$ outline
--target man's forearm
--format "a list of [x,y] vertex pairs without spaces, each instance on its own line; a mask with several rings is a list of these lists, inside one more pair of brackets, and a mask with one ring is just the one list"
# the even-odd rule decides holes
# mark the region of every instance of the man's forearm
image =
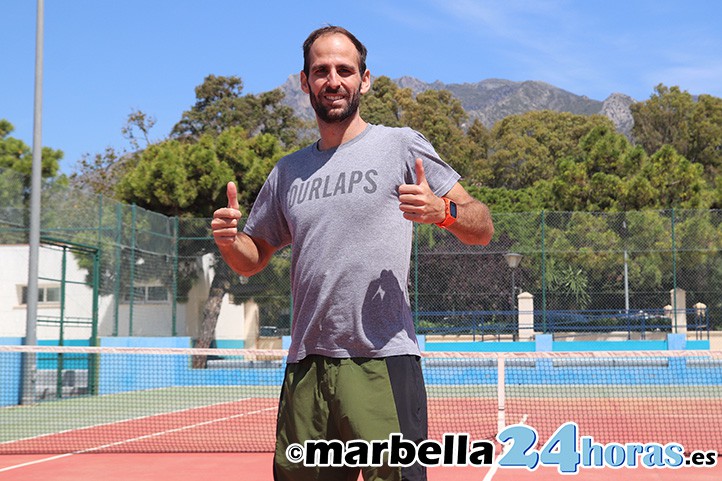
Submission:
[[270,245],[261,240],[255,240],[243,232],[239,232],[232,244],[218,246],[220,253],[225,261],[233,271],[240,275],[249,277],[259,272],[266,266],[272,255],[274,250]]
[[462,243],[470,245],[486,245],[491,241],[494,231],[493,223],[490,212],[487,206],[476,199],[471,198],[467,201],[462,203],[457,203],[457,220],[446,229],[455,235]]

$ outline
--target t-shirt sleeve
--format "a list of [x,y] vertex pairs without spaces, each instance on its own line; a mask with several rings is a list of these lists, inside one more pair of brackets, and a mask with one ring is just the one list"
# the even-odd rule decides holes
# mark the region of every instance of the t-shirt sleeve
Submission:
[[432,145],[421,133],[411,130],[408,140],[411,155],[407,163],[406,183],[416,183],[415,162],[416,158],[420,158],[423,160],[424,170],[427,180],[431,189],[435,195],[440,196],[446,195],[460,178],[459,174],[441,158]]
[[291,234],[283,211],[282,198],[278,193],[278,170],[274,168],[262,187],[255,201],[244,227],[243,232],[252,237],[262,239],[278,249],[291,243]]

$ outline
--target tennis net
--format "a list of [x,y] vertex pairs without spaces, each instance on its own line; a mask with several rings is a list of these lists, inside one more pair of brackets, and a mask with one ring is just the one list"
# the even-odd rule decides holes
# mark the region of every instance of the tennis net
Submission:
[[[90,347],[0,346],[0,454],[115,452],[266,452],[273,451],[278,398],[284,370],[284,351],[171,349]],[[565,422],[577,422],[580,435],[591,436],[599,443],[680,443],[687,450],[722,450],[722,351],[667,351],[661,352],[499,353],[425,353],[422,360],[428,397],[429,437],[440,440],[445,433],[468,433],[471,440],[493,440],[501,427],[522,421],[539,432],[540,444]],[[33,382],[23,382],[28,375]]]

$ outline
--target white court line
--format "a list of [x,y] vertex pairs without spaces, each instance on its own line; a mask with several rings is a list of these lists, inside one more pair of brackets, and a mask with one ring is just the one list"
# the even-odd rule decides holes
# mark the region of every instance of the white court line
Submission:
[[[491,467],[483,479],[483,481],[491,481],[496,473],[499,467],[499,461],[511,446],[514,440],[508,442],[503,445],[502,451],[498,457],[494,461]],[[524,424],[528,416],[524,414],[519,424]]]
[[57,455],[52,457],[40,459],[20,464],[16,465],[9,466],[4,468],[0,468],[0,472],[3,472],[21,468],[50,461],[52,461],[74,455],[75,453],[65,453],[67,454]]
[[[88,453],[148,439],[169,434],[180,432],[198,427],[231,420],[262,413],[266,411],[278,409],[274,406],[254,411],[234,415],[176,428],[145,435],[130,439],[119,441],[77,451],[40,459],[16,465],[0,468],[0,473],[33,465],[56,460],[75,455]],[[146,416],[138,419],[143,419],[152,416]],[[107,425],[114,424],[109,422]],[[183,412],[184,410],[177,412]]]
[[[233,404],[241,402],[254,400],[259,398],[244,398],[236,400],[219,402],[219,403],[197,406],[171,411],[160,412],[152,414],[131,418],[122,419],[99,424],[76,427],[61,431],[46,433],[19,439],[14,439],[0,442],[0,446],[15,443],[22,442],[74,432],[98,428],[130,422],[138,421],[161,416],[171,415],[208,408],[214,408],[228,404]],[[249,414],[255,414],[261,411],[257,411]]]

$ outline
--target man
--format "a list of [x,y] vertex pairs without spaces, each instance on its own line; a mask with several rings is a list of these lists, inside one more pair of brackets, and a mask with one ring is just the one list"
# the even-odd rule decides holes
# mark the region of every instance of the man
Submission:
[[[293,307],[292,337],[279,407],[274,473],[275,480],[357,480],[358,467],[308,467],[288,460],[287,447],[310,440],[387,440],[391,434],[400,433],[405,440],[418,442],[426,438],[426,398],[407,290],[413,222],[439,224],[465,243],[487,245],[493,235],[493,224],[487,207],[470,196],[458,182],[459,175],[443,162],[423,136],[407,128],[390,128],[367,124],[359,114],[360,97],[370,90],[370,73],[366,66],[366,48],[348,31],[339,27],[327,27],[314,31],[304,43],[304,68],[300,75],[302,90],[308,94],[315,112],[321,139],[315,144],[281,159],[268,177],[241,232],[237,229],[241,217],[234,183],[227,184],[228,207],[216,210],[212,224],[215,240],[225,261],[239,274],[249,276],[262,270],[276,250],[292,243],[292,283]],[[426,479],[425,469],[417,465],[397,469],[386,465],[363,467],[364,480]]]

